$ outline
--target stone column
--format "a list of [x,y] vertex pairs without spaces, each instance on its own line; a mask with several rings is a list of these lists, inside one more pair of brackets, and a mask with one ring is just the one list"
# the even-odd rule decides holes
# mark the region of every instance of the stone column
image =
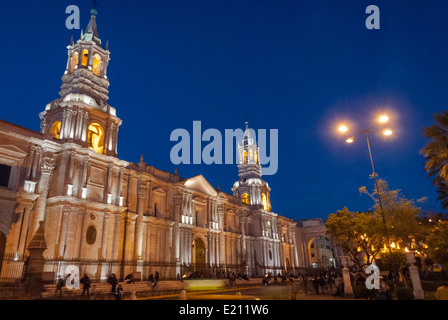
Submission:
[[414,295],[414,299],[419,300],[424,300],[425,298],[424,292],[422,288],[418,267],[414,264],[416,260],[415,261],[415,256],[414,252],[410,251],[412,252],[405,252],[406,257],[407,261],[410,265],[409,267],[410,275],[414,291],[413,290]]
[[101,251],[101,258],[103,259],[107,259],[107,250],[108,238],[108,234],[110,215],[111,215],[110,212],[106,211],[105,210],[103,217],[103,229]]
[[176,276],[178,273],[181,277],[180,271],[181,273],[180,266],[181,262],[180,257],[180,245],[179,241],[180,237],[180,232],[179,228],[180,220],[179,222],[180,216],[181,200],[182,200],[181,196],[179,194],[175,194],[173,199],[174,205],[174,231],[173,229],[174,237],[174,251],[176,262]]
[[17,253],[21,256],[23,255],[25,250],[26,233],[25,229],[26,231],[28,229],[30,217],[33,209],[33,205],[27,207],[23,214],[22,221],[24,229],[23,227],[23,230],[25,230],[21,232],[24,234],[20,236],[20,240],[19,240]]
[[71,208],[68,206],[64,206],[62,214],[62,218],[60,230],[59,241],[58,255],[63,258],[65,254],[65,250],[67,234],[68,221],[69,219]]
[[344,289],[344,293],[348,295],[353,295],[353,289],[351,283],[350,275],[348,267],[349,256],[341,256],[341,262],[343,266],[342,273],[343,273]]
[[139,181],[137,193],[137,212],[136,225],[134,253],[134,260],[142,260],[142,255],[143,235],[143,223],[144,203],[145,199],[147,190],[146,189],[143,182]]
[[218,216],[220,232],[219,235],[219,259],[220,263],[219,264],[224,268],[226,268],[225,247],[224,232],[223,228],[224,228],[223,220],[224,218],[224,214],[223,210],[222,205],[218,205]]
[[39,193],[40,195],[36,202],[34,213],[32,217],[29,231],[29,235],[32,237],[38,229],[40,221],[45,221],[47,201],[49,191],[50,183],[50,178],[53,171],[55,167],[55,159],[48,157],[43,157],[41,164],[41,174],[39,184]]
[[81,257],[81,252],[82,248],[81,243],[82,245],[82,238],[84,226],[84,221],[85,209],[80,209],[77,214],[76,231],[75,242],[74,247],[73,258],[77,258]]

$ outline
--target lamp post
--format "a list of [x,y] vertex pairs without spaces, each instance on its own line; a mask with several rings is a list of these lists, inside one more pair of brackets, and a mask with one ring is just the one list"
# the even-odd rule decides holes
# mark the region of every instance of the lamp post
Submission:
[[[374,130],[377,125],[377,123],[370,128],[366,130],[351,130],[365,136],[369,154],[375,185],[376,190],[378,197],[378,201],[381,215],[388,248],[390,256],[392,257],[392,253],[390,245],[389,237],[388,232],[386,225],[385,217],[383,208],[379,186],[374,166],[373,160],[368,133],[378,133],[379,131]],[[389,118],[386,114],[379,117],[378,122],[383,124],[388,122]],[[342,133],[345,133],[349,131],[349,128],[345,125],[341,125],[338,130]],[[386,136],[390,136],[392,133],[391,129],[386,129],[381,132]],[[346,139],[346,143],[353,143],[357,137],[352,136]],[[394,282],[395,280],[395,270],[394,272]]]

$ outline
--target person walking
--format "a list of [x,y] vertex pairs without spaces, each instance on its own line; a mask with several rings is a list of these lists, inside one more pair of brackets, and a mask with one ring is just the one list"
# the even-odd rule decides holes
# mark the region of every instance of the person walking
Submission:
[[123,288],[121,284],[119,284],[117,290],[116,299],[118,300],[122,300],[123,298],[124,293],[122,292],[124,292]]
[[80,281],[81,285],[82,283],[83,285],[82,297],[87,291],[87,296],[90,296],[90,291],[89,293],[90,285],[90,279],[87,274],[84,274],[83,278]]
[[159,273],[157,270],[154,274],[154,285],[153,287],[154,289],[157,285],[160,279],[159,277]]
[[315,293],[318,294],[319,294],[319,278],[318,280],[317,276],[314,276],[312,281],[313,287],[314,285]]
[[321,289],[322,294],[326,293],[325,292],[326,286],[327,285],[326,281],[322,275],[319,278],[319,285]]
[[59,291],[59,296],[62,297],[62,289],[65,284],[65,282],[63,278],[61,277],[63,276],[59,276],[57,281],[56,288],[56,295]]

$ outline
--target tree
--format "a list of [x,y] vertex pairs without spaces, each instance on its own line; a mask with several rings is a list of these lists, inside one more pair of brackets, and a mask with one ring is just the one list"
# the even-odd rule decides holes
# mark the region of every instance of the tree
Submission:
[[448,221],[439,221],[436,225],[432,230],[430,234],[427,239],[428,249],[429,256],[434,260],[441,265],[444,270],[448,270]]
[[431,139],[420,152],[424,157],[426,161],[425,164],[425,170],[428,174],[429,177],[434,177],[433,183],[437,188],[439,195],[437,199],[441,201],[442,209],[448,209],[448,189],[447,185],[448,177],[448,111],[443,111],[440,113],[433,116],[437,124],[424,128],[423,135]]
[[347,253],[358,270],[363,270],[374,261],[373,260],[380,250],[384,242],[383,235],[380,231],[381,223],[377,216],[371,213],[359,212],[350,212],[345,206],[342,210],[338,210],[336,214],[330,214],[325,224],[327,232],[342,250]]
[[[417,249],[421,247],[421,243],[424,239],[426,234],[425,230],[419,222],[420,208],[415,205],[414,201],[408,199],[402,195],[401,190],[390,190],[388,184],[385,180],[378,179],[378,183],[379,197],[376,187],[373,192],[369,192],[365,186],[361,187],[359,191],[370,196],[375,202],[373,208],[375,215],[384,218],[383,227],[380,231],[386,239],[389,238],[390,243],[385,245],[389,245],[393,242],[399,247],[411,249]],[[420,198],[417,202],[423,202],[427,198]]]
[[369,192],[365,186],[361,187],[359,191],[370,196],[374,200],[374,204],[371,211],[365,212],[351,212],[346,208],[338,210],[336,214],[330,214],[325,224],[328,233],[339,247],[348,254],[356,267],[361,270],[370,265],[378,254],[383,252],[385,246],[390,246],[393,241],[397,247],[415,249],[420,248],[426,235],[425,230],[419,222],[420,208],[416,207],[413,201],[406,198],[402,195],[400,190],[390,190],[386,181],[378,179],[378,189],[375,187],[373,192]]

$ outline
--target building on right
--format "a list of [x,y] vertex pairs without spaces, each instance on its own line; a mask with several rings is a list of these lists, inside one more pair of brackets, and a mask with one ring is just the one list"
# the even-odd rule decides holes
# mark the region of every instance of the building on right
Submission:
[[295,233],[297,246],[298,262],[299,266],[303,267],[322,268],[336,267],[341,265],[339,257],[344,255],[340,248],[337,247],[332,240],[326,233],[325,221],[321,218],[314,218],[310,219],[304,219],[294,220],[296,227]]

